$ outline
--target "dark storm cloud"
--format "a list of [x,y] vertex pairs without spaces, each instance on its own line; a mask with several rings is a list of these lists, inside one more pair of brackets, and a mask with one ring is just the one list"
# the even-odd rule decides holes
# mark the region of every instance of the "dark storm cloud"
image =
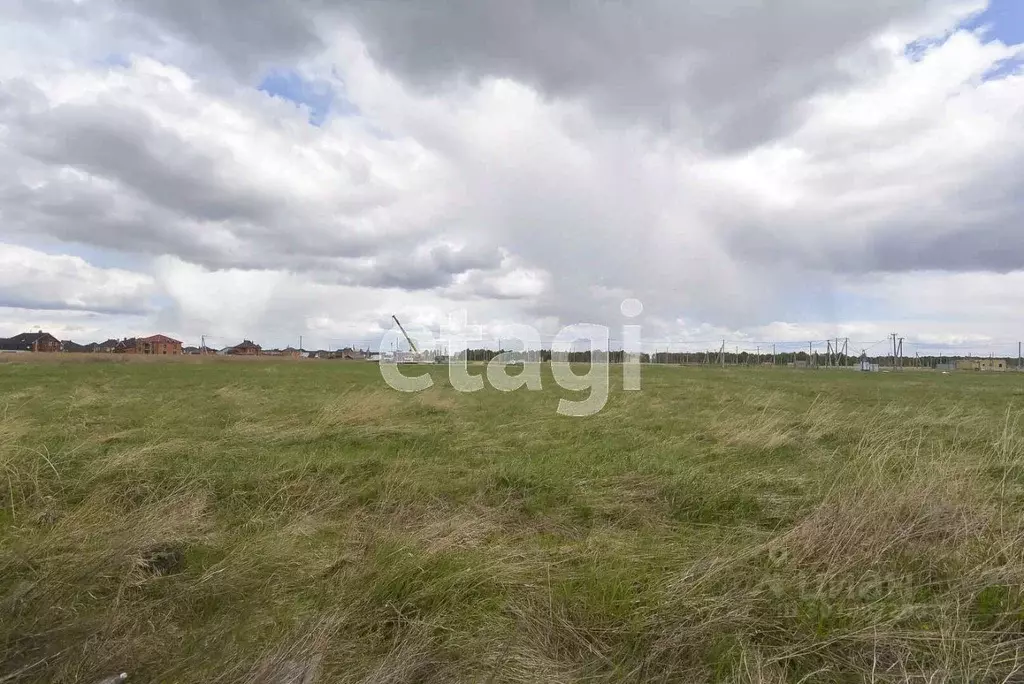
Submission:
[[187,40],[208,47],[238,69],[251,70],[256,64],[300,56],[316,49],[340,19],[355,26],[377,61],[413,84],[429,91],[454,78],[508,77],[531,84],[552,97],[584,98],[621,122],[641,122],[660,131],[680,130],[715,148],[736,149],[769,139],[792,126],[797,102],[820,89],[842,85],[846,77],[834,59],[861,45],[867,38],[895,22],[919,19],[926,11],[953,4],[953,0],[779,0],[771,3],[746,0],[647,0],[643,2],[504,0],[377,1],[322,0],[249,2],[242,0],[130,0],[126,5],[161,22]]
[[157,21],[173,34],[188,43],[216,53],[241,75],[248,78],[267,66],[316,49],[322,45],[317,29],[323,3],[316,1],[261,0],[256,2],[244,0],[116,0],[117,7]]
[[426,290],[444,287],[451,284],[457,275],[479,271],[491,271],[501,266],[501,256],[498,251],[477,246],[456,248],[446,243],[418,249],[413,252],[387,251],[366,265],[361,272],[349,275],[342,280],[345,284],[412,290]]

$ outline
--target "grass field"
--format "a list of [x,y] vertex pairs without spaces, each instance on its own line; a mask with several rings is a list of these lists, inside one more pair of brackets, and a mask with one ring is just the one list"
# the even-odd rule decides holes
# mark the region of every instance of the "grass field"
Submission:
[[605,411],[586,419],[556,415],[558,397],[576,398],[547,379],[544,392],[458,394],[435,367],[436,387],[418,395],[387,390],[373,364],[207,360],[151,363],[83,362],[0,363],[0,682],[88,682],[126,670],[132,682],[277,682],[289,668],[319,665],[319,682],[581,682],[585,681],[858,682],[1024,681],[1024,433],[1018,423],[1024,404],[1024,375],[819,372],[646,367],[640,393],[613,390]]

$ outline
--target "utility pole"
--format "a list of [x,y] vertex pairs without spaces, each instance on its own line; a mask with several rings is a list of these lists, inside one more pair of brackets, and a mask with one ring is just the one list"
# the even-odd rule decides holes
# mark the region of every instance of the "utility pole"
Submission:
[[302,351],[303,349],[303,336],[300,335],[299,342],[299,351]]
[[892,366],[895,371],[896,368],[897,342],[897,333],[892,333]]
[[723,338],[723,340],[720,352],[720,364],[724,369],[725,363],[725,346],[726,342]]
[[776,364],[776,346],[773,342],[772,349],[772,365],[775,366]]
[[809,348],[807,366],[811,367],[812,363],[813,349],[813,342],[809,342]]
[[1022,344],[1020,341],[1018,344],[1018,368],[1017,366],[1018,371],[1022,370]]
[[904,338],[899,338],[898,354],[899,366],[901,370],[903,366],[903,344]]

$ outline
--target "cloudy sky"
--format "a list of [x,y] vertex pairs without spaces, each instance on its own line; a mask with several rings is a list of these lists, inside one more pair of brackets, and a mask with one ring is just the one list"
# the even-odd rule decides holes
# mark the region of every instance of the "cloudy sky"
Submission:
[[296,344],[302,334],[306,348],[375,344],[395,313],[410,327],[433,327],[457,309],[495,338],[507,324],[529,324],[548,335],[573,322],[622,326],[621,301],[629,296],[643,301],[644,338],[659,348],[734,347],[806,348],[807,341],[849,336],[853,347],[867,347],[895,331],[906,337],[909,353],[946,349],[1015,355],[1024,323],[1024,5],[1016,0],[665,0],[550,2],[543,0],[377,0],[0,0],[0,335],[41,328],[77,342],[161,332],[193,343],[232,344],[247,336],[270,346]]

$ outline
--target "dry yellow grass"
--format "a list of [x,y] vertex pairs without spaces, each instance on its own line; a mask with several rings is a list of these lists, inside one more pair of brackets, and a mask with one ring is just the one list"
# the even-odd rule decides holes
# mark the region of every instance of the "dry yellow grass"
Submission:
[[126,670],[134,682],[275,682],[314,671],[322,682],[451,682],[1011,682],[1024,680],[1024,438],[1016,404],[1024,377],[893,375],[647,368],[641,394],[613,392],[606,412],[583,420],[554,414],[560,392],[548,381],[543,392],[457,394],[443,383],[419,396],[388,391],[372,366],[310,362],[91,362],[65,360],[7,364],[0,374],[0,655],[0,681],[89,682]]

